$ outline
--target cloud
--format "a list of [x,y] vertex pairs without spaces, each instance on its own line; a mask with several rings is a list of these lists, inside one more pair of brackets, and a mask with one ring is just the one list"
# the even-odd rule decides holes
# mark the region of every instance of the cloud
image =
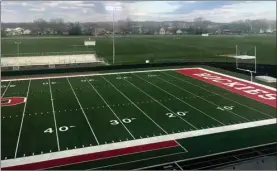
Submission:
[[29,11],[40,12],[44,12],[45,10],[45,8],[30,8]]
[[1,9],[2,12],[9,13],[15,13],[15,11],[13,10],[2,8],[4,9]]
[[115,5],[120,6],[122,10],[115,12],[115,20],[125,20],[128,16],[133,20],[151,20],[155,21],[176,20],[191,21],[197,17],[204,17],[205,19],[217,22],[229,22],[244,19],[258,19],[262,18],[271,19],[276,19],[276,1],[23,1],[3,1],[1,4],[1,19],[5,22],[21,22],[32,21],[38,17],[48,19],[60,17],[67,21],[112,21],[112,11],[108,11],[104,8],[108,5]]

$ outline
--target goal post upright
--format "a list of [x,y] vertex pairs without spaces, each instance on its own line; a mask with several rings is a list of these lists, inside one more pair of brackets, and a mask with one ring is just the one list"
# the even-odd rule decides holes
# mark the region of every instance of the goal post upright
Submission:
[[[246,54],[247,55],[242,55],[241,56],[240,51],[237,44],[236,47],[236,57],[235,55],[236,61],[236,69],[239,70],[249,72],[251,76],[251,81],[253,81],[253,73],[257,73],[257,66],[256,51],[256,46],[254,46],[254,56],[250,56]],[[254,59],[254,71],[249,69],[247,69],[239,68],[238,59]]]

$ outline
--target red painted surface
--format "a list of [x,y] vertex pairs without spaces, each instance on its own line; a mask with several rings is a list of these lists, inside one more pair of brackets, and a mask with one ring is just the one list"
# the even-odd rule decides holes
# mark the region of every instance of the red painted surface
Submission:
[[245,81],[214,73],[204,70],[196,68],[194,69],[176,70],[176,72],[180,73],[185,75],[202,81],[225,89],[233,92],[247,97],[263,103],[271,106],[276,108],[276,91],[267,88],[262,86],[256,85],[250,82]]
[[24,103],[26,100],[26,98],[24,97],[3,97],[5,98],[1,98],[1,106],[12,106]]
[[97,160],[114,157],[122,155],[127,155],[140,152],[144,152],[152,150],[156,150],[171,147],[175,147],[179,146],[177,142],[173,140],[172,141],[168,141],[162,142],[143,145],[124,148],[106,151],[75,156],[63,158],[44,161],[40,162],[32,163],[21,165],[14,166],[3,168],[1,169],[4,170],[31,170],[44,169],[54,167],[82,162]]

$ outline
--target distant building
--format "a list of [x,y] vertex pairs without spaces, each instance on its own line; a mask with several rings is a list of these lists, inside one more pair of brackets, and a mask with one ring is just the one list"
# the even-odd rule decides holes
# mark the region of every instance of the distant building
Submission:
[[27,29],[28,30],[24,30],[23,33],[24,35],[28,35],[31,34],[31,30]]
[[142,26],[138,25],[139,26],[132,26],[132,32],[135,33],[142,33]]
[[24,30],[23,28],[18,27],[16,28],[8,28],[5,30],[8,36],[12,36],[21,35],[23,34]]
[[165,35],[165,33],[166,33],[164,28],[161,28],[159,31],[159,35]]
[[177,35],[178,33],[178,35],[182,34],[182,32],[179,28],[176,32]]

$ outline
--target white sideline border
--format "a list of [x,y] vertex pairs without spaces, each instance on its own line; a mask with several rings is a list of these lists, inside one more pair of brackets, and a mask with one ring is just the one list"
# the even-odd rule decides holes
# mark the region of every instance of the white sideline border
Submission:
[[189,138],[206,135],[231,131],[257,127],[262,126],[276,124],[277,122],[276,118],[274,119],[270,119],[250,122],[231,125],[224,126],[198,130],[184,132],[165,135],[153,137],[127,141],[123,142],[119,142],[111,144],[107,144],[90,147],[69,150],[50,153],[38,155],[19,158],[13,159],[8,159],[0,162],[2,168],[33,163],[38,162],[63,158],[93,153],[112,150],[117,149],[136,146],[140,145],[144,145],[154,143],[168,141],[174,141],[178,139],[182,139]]
[[247,83],[263,87],[271,90],[276,91],[277,89],[269,86],[264,85],[259,83],[253,82],[243,79],[228,75],[217,72],[203,68],[199,67],[193,67],[189,68],[183,68],[165,69],[151,70],[135,71],[117,72],[106,73],[102,73],[84,74],[75,74],[69,75],[53,76],[37,77],[23,78],[5,79],[1,80],[1,82],[12,81],[16,81],[31,80],[50,79],[60,78],[64,78],[69,77],[67,78],[74,77],[92,76],[111,75],[121,74],[136,73],[155,72],[164,71],[168,71],[185,70],[194,69],[198,69],[209,72],[217,74],[223,76],[235,79],[243,82],[247,82]]

